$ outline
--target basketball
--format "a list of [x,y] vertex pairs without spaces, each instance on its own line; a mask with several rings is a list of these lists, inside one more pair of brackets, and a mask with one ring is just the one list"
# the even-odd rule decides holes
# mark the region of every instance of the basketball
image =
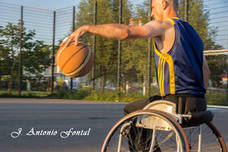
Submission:
[[92,68],[93,64],[93,54],[92,52],[87,45],[83,43],[79,43],[77,46],[72,42],[68,47],[62,46],[64,47],[60,47],[56,54],[56,63],[57,65],[64,75],[74,78],[76,77],[80,77],[84,76],[88,73],[89,73]]

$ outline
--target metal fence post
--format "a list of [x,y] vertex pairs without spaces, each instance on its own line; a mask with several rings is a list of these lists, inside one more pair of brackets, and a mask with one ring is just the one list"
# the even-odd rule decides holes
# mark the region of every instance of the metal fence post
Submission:
[[[73,6],[72,20],[72,32],[74,32],[75,28],[75,6]],[[71,78],[70,81],[70,88],[72,91],[73,87],[73,78]]]
[[[122,45],[120,39],[118,42],[118,64],[117,79],[117,84],[118,94],[120,97],[120,93],[121,89],[120,91],[121,83],[121,55]],[[119,0],[119,24],[122,24],[122,0]]]
[[54,87],[54,83],[55,79],[54,75],[55,69],[54,71],[55,65],[55,55],[54,57],[55,53],[55,33],[56,19],[56,11],[54,11],[53,14],[53,35],[52,50],[52,71],[51,75],[52,73],[51,80],[51,95],[53,95]]
[[[150,88],[151,80],[151,64],[152,50],[152,38],[149,38],[148,41],[148,64],[147,68],[148,66],[147,73],[148,71],[147,76],[147,95],[150,96],[150,92],[151,86]],[[152,1],[150,0],[149,13],[149,21],[153,20],[152,19],[151,15],[150,17],[152,10],[151,6],[152,2]]]
[[184,14],[185,21],[188,21],[189,17],[189,0],[185,0],[185,16]]
[[179,0],[175,1],[173,2],[175,2],[174,5],[177,12],[179,15],[179,8],[178,10],[179,6]]
[[22,86],[22,79],[23,73],[22,69],[23,71],[22,66],[22,50],[23,44],[22,40],[23,36],[23,6],[21,6],[21,13],[20,28],[20,38],[19,42],[20,48],[19,52],[20,50],[19,55],[19,67],[18,71],[19,69],[18,78],[18,95],[21,96]]
[[[96,88],[95,77],[96,63],[96,35],[93,35],[93,53],[94,55],[93,62],[92,77],[92,90],[95,90]],[[94,0],[94,25],[98,24],[97,23],[97,0]]]

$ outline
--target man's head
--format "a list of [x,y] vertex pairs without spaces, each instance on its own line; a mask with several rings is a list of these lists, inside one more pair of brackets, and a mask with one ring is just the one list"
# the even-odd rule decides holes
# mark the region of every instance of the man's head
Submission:
[[168,17],[173,15],[176,14],[178,0],[152,0],[152,6],[151,4],[152,9],[151,16],[154,17],[155,20],[163,20]]

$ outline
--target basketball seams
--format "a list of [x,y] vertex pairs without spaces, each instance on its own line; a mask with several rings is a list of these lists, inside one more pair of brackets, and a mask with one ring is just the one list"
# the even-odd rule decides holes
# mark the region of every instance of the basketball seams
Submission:
[[73,75],[70,76],[74,77],[78,77],[83,76],[89,72],[91,70],[93,62],[93,52],[91,52],[91,55],[87,63],[88,64],[84,64],[86,65],[79,71],[78,72],[77,74]]
[[[82,47],[73,54],[72,55],[62,66],[61,68],[60,66],[60,69],[64,69],[64,68],[69,61],[78,53],[82,50],[88,46],[84,46]],[[82,64],[84,62],[83,60]],[[80,64],[79,68],[81,66]],[[87,54],[88,56],[88,53]]]
[[[59,62],[60,58],[59,60],[60,57],[63,52],[64,52],[67,47],[65,46],[61,47],[63,48],[59,47],[61,48],[57,51],[56,55],[56,59],[57,65],[58,65],[61,70],[60,64],[59,66],[58,63],[60,63],[60,60]],[[79,44],[84,44],[80,46],[84,47],[83,48],[87,46],[85,44],[80,42]],[[69,44],[72,45],[72,43]],[[68,61],[67,59],[66,63]],[[78,50],[79,51],[81,48]],[[73,56],[75,55],[74,53]],[[65,66],[65,63],[64,64]]]
[[78,77],[83,76],[89,72],[92,68],[93,62],[94,61],[93,58],[93,53],[92,51],[91,56],[88,62],[84,68],[75,75],[74,76]]
[[56,62],[58,63],[59,62],[59,58],[63,51],[66,47],[65,46],[58,51],[57,52]]
[[88,73],[93,65],[93,53],[87,45],[83,43],[80,43],[81,45],[74,47],[75,46],[68,47],[64,46],[57,51],[56,56],[56,62],[58,66],[64,75],[71,77],[78,77],[83,76]]
[[92,53],[88,47],[88,53],[86,57],[82,63],[79,68],[74,71],[70,73],[66,73],[65,75],[73,77],[71,76],[73,76],[79,72],[86,66],[90,59],[92,55]]
[[80,65],[79,68],[76,69],[72,72],[70,73],[75,73],[73,72],[77,71],[76,74],[77,72],[80,76],[80,72],[83,71],[84,68],[88,63],[91,57],[91,51],[89,50],[87,50],[87,54],[83,61]]

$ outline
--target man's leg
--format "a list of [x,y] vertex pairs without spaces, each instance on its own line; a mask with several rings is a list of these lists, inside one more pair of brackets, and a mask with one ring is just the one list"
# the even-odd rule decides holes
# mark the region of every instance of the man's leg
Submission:
[[[150,146],[152,131],[149,129],[138,128],[134,126],[135,124],[132,124],[131,129],[130,127],[128,138],[131,139],[132,142],[129,142],[129,148],[131,152],[135,152],[144,149],[149,149],[143,151],[146,152],[149,150]],[[143,109],[146,105],[156,100],[160,100],[162,98],[159,96],[153,96],[148,99],[144,100],[140,100],[135,102],[130,103],[125,106],[124,111],[125,115],[135,111]],[[136,134],[141,134],[140,136]],[[135,120],[133,120],[134,122],[135,123]]]
[[160,100],[161,98],[162,97],[155,95],[157,96],[153,96],[148,99],[136,101],[134,102],[132,102],[128,104],[124,107],[124,113],[125,115],[135,111],[137,110],[141,110],[142,109],[147,105],[152,102],[156,100]]

